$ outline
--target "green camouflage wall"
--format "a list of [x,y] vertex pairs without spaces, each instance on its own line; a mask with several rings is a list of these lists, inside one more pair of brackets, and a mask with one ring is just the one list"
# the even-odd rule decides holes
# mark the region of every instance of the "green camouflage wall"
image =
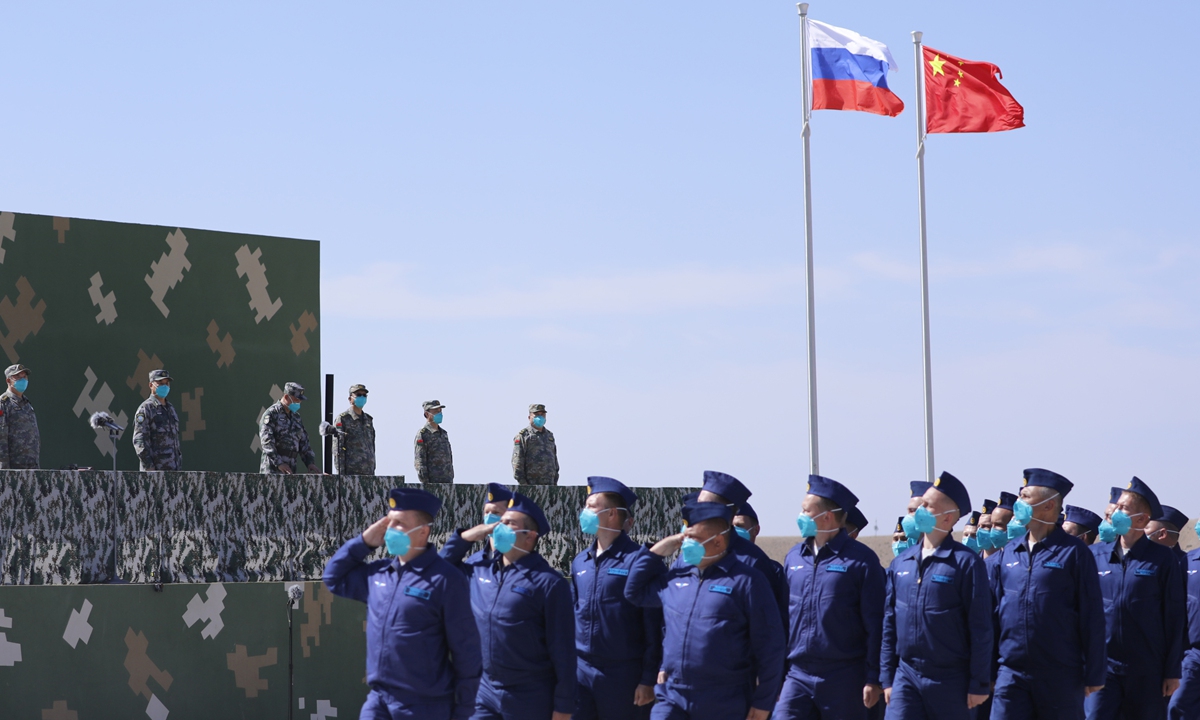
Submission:
[[[41,467],[58,468],[70,465],[111,468],[111,446],[106,433],[96,433],[86,422],[93,411],[107,410],[125,426],[148,393],[147,371],[164,366],[174,375],[170,399],[180,416],[185,469],[253,472],[258,466],[257,417],[280,395],[284,382],[294,380],[313,390],[305,415],[313,437],[320,419],[319,246],[317,242],[199,230],[0,212],[0,365],[20,362],[31,369],[28,397],[37,411],[42,443]],[[128,430],[118,443],[118,467],[138,469]]]

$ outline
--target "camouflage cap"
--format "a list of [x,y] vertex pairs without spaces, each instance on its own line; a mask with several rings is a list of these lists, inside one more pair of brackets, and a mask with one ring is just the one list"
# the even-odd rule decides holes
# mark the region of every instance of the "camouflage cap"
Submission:
[[21,364],[15,364],[6,368],[4,377],[9,378],[22,372],[29,372],[25,366]]
[[437,400],[432,400],[430,401],[426,401],[422,404],[424,411],[431,412],[446,407]]
[[304,387],[297,383],[293,382],[287,382],[284,387],[284,393],[297,400],[306,400],[306,396],[304,394]]
[[152,382],[172,379],[168,371],[164,369],[157,369],[149,372],[149,380]]
[[363,392],[364,394],[368,394],[368,390],[364,385],[360,384],[355,384],[350,387],[349,391],[349,395],[353,396],[358,392]]
[[543,413],[547,412],[546,407],[542,404],[531,404],[529,407],[529,414],[539,413]]

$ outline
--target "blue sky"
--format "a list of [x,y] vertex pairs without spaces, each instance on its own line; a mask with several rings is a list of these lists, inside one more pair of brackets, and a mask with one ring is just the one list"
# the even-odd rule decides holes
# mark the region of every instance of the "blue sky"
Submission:
[[[364,381],[380,436],[380,472],[413,475],[411,449],[423,399],[444,401],[460,482],[505,481],[511,444],[531,401],[548,405],[566,484],[604,473],[637,485],[694,485],[705,468],[729,471],[751,485],[767,534],[792,533],[807,470],[798,22],[788,2],[431,4],[210,3],[188,8],[129,2],[116,9],[39,2],[8,9],[0,74],[4,147],[0,192],[6,210],[321,239],[323,365],[343,386]],[[895,120],[857,113],[815,112],[812,141],[822,472],[855,490],[868,517],[887,530],[924,467],[911,29],[940,51],[999,64],[1007,86],[1025,106],[1027,128],[1004,134],[932,137],[927,157],[937,467],[962,477],[977,500],[1016,486],[1023,467],[1049,466],[1077,482],[1068,501],[1100,509],[1110,487],[1136,474],[1192,517],[1200,513],[1196,452],[1200,247],[1191,210],[1197,185],[1197,100],[1182,69],[1195,65],[1192,48],[1162,28],[1195,28],[1200,12],[1193,4],[1092,4],[1084,13],[1066,3],[817,2],[811,16],[888,43],[900,66],[890,82],[909,108]]]

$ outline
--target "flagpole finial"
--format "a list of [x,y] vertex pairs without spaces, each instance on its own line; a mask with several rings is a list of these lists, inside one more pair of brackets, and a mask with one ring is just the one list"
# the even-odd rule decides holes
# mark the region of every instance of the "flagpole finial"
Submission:
[[914,43],[918,44],[922,42],[923,32],[919,31],[912,31],[912,35]]
[[808,12],[809,3],[797,3],[798,13],[799,11],[800,16],[806,16]]

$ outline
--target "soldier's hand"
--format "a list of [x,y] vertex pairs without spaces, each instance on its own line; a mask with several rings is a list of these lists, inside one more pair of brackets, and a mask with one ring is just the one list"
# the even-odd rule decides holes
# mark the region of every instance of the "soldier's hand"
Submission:
[[657,684],[664,684],[667,680],[667,672],[659,670],[661,671],[658,674],[657,680]]
[[664,558],[671,556],[678,551],[685,537],[684,532],[666,537],[650,548],[650,552]]
[[292,469],[286,464],[281,464],[276,467],[278,471],[283,474],[292,474]]
[[462,532],[461,536],[465,541],[473,543],[478,542],[488,537],[492,531],[499,523],[487,523],[478,525]]
[[311,474],[322,474],[322,469],[315,464],[309,464],[308,469]]
[[988,699],[989,695],[987,694],[968,694],[967,703],[968,709],[972,709],[984,703]]
[[634,706],[644,706],[649,705],[655,702],[654,692],[652,686],[639,684],[635,689],[634,702]]
[[766,720],[770,717],[771,713],[766,710],[751,708],[747,716],[747,720]]
[[379,548],[384,542],[385,535],[388,525],[388,518],[386,515],[371,525],[368,529],[363,532],[362,537],[365,543],[372,548]]
[[883,692],[882,687],[876,684],[866,684],[863,688],[863,702],[865,707],[870,708],[874,707],[878,703]]
[[554,712],[552,715],[552,720],[572,720],[572,713],[568,713]]
[[1098,686],[1089,686],[1085,687],[1085,697],[1089,696],[1094,693],[1099,691],[1105,686],[1100,685]]
[[1180,678],[1170,678],[1163,681],[1163,697],[1170,697],[1180,686]]
[[888,687],[883,690],[883,698],[885,703],[890,705],[890,697],[892,692],[892,688]]

